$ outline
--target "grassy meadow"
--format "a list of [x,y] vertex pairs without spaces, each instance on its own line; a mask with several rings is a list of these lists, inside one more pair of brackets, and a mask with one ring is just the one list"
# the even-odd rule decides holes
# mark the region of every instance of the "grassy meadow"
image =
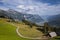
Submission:
[[29,40],[31,39],[27,39],[19,37],[16,32],[16,27],[9,24],[3,20],[0,19],[0,40]]

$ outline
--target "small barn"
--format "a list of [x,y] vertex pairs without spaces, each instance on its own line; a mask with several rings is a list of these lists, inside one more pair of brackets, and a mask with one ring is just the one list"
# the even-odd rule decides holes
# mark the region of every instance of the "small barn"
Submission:
[[60,27],[54,26],[49,25],[46,21],[44,24],[44,28],[43,26],[44,30],[44,33],[56,32],[57,35],[60,36]]

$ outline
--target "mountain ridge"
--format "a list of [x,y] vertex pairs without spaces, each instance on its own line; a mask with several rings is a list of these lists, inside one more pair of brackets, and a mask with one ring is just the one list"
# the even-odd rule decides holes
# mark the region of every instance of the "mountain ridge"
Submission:
[[[5,16],[5,15],[3,15],[4,14],[8,15],[6,17],[8,17],[8,18],[15,20],[16,19],[20,21],[22,21],[22,20],[26,20],[26,19],[29,21],[33,23],[38,23],[38,22],[41,22],[44,21],[39,15],[27,14],[26,13],[25,14],[24,13],[20,13],[20,12],[10,9],[8,11],[5,11],[5,12],[1,12],[5,10],[2,10],[0,9],[0,14],[2,14],[2,16]],[[1,15],[0,15],[1,16]],[[25,17],[24,17],[25,16]]]

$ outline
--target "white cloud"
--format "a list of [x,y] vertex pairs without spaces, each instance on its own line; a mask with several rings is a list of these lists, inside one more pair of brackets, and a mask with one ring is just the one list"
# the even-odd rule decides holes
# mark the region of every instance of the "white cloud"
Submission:
[[[29,14],[39,14],[39,15],[54,15],[54,14],[60,14],[60,5],[57,5],[57,6],[56,5],[48,5],[48,3],[43,3],[41,2],[39,3],[39,2],[34,2],[33,0],[7,0],[7,1],[5,0],[5,2],[6,2],[12,5],[16,5],[17,7],[16,8],[19,9],[21,11],[21,9],[24,9],[24,10],[29,10],[29,11],[25,11],[28,12]],[[14,7],[15,7],[15,6]],[[22,10],[23,11],[23,10]]]
[[8,10],[9,9],[5,7],[1,7],[0,5],[0,9],[4,10]]
[[[17,5],[21,7],[17,7],[17,8],[21,8],[27,10],[30,9],[30,11],[27,12],[31,14],[39,14],[39,15],[55,15],[60,13],[60,5],[57,5],[57,6],[56,5],[48,5],[47,3],[37,3],[32,1],[32,0],[30,0],[27,2],[26,0],[24,1],[22,0],[22,2],[21,3],[23,3],[24,7],[21,6],[21,5]],[[28,3],[28,4],[25,3]],[[28,4],[30,4],[28,5]],[[24,3],[23,3],[24,2]],[[29,3],[28,2],[29,2]]]
[[27,10],[33,10],[34,8],[34,6],[26,5],[28,6],[24,5],[18,5],[17,8]]
[[25,9],[24,5],[21,5],[17,6],[17,8],[24,9]]
[[35,8],[33,6],[29,6],[26,8],[33,10]]

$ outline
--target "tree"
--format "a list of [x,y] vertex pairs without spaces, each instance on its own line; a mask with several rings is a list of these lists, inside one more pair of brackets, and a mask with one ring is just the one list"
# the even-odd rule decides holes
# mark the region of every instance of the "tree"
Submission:
[[44,33],[47,33],[48,31],[48,23],[46,21],[44,24]]

